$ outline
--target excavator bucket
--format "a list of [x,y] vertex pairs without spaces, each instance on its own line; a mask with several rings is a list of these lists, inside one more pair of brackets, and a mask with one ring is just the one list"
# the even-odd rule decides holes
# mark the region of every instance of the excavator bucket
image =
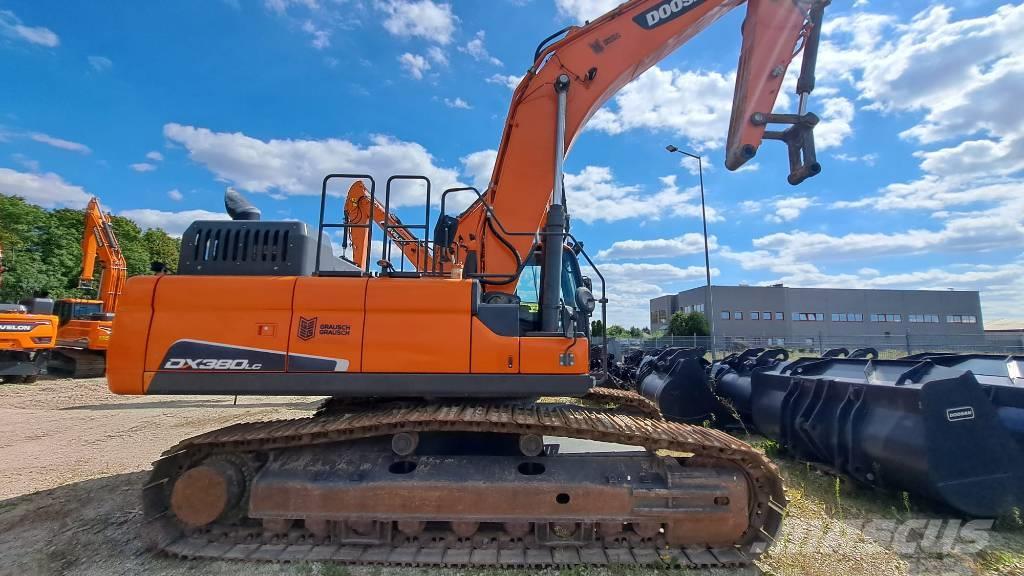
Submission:
[[752,420],[758,431],[782,444],[802,459],[820,462],[865,484],[895,488],[931,498],[967,515],[994,518],[1024,504],[1024,382],[1020,375],[1024,359],[986,356],[939,355],[898,360],[834,358],[802,360],[766,370],[752,371],[750,405]]
[[665,418],[673,421],[698,424],[708,422],[723,427],[738,423],[732,411],[715,395],[708,377],[708,363],[704,358],[705,350],[701,348],[668,348],[656,357],[648,356],[641,364],[637,374],[637,389],[639,393],[656,404]]

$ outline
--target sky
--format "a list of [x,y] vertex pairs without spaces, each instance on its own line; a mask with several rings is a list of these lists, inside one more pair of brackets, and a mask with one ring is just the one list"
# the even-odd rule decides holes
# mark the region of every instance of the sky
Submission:
[[[808,107],[824,119],[815,131],[822,174],[797,187],[789,186],[784,146],[766,142],[755,160],[738,173],[725,170],[723,153],[745,7],[738,8],[612,97],[577,138],[566,162],[566,185],[573,228],[608,280],[610,322],[647,327],[650,298],[703,284],[704,274],[698,179],[694,162],[663,150],[668,143],[703,156],[714,283],[814,287],[980,289],[985,320],[1024,318],[1024,91],[1024,5],[978,0],[954,2],[835,0],[826,14],[816,88]],[[426,174],[438,190],[458,183],[486,187],[513,88],[527,69],[537,42],[559,28],[594,18],[618,4],[613,0],[181,0],[177,2],[0,0],[0,191],[48,207],[83,207],[93,194],[114,212],[179,235],[192,220],[223,217],[223,192],[228,185],[248,195],[268,219],[300,219],[316,225],[321,178],[329,172],[370,172],[381,182],[393,173]],[[794,65],[776,112],[793,111]],[[398,209],[404,221],[417,212],[408,206]]]

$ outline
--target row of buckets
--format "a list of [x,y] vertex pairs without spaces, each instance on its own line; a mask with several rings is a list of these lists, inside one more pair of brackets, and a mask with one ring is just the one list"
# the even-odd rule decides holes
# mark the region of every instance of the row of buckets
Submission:
[[727,429],[744,427],[771,439],[802,460],[813,461],[865,484],[926,496],[968,516],[992,518],[1014,513],[1024,505],[1024,356],[929,353],[917,354],[894,360],[881,360],[873,349],[832,349],[820,357],[791,359],[785,349],[749,349],[710,364],[701,348],[671,348],[658,351],[631,351],[608,369],[614,379],[658,404],[666,419]]

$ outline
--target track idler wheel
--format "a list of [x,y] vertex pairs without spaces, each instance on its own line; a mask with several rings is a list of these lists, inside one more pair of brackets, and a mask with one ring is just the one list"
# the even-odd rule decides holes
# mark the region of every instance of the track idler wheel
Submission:
[[200,528],[226,516],[239,505],[246,488],[246,476],[234,463],[223,460],[210,460],[186,471],[175,481],[170,498],[170,508],[177,518],[186,526],[192,528]]
[[460,538],[466,539],[471,537],[478,531],[480,523],[471,521],[456,521],[451,523],[451,530]]
[[426,521],[421,521],[406,520],[404,521],[397,521],[397,529],[403,534],[409,537],[416,537],[423,533],[426,527]]

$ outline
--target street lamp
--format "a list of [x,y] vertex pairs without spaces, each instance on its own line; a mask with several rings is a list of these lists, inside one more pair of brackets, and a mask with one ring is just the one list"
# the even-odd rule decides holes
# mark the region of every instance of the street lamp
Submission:
[[671,144],[666,146],[666,150],[670,153],[679,153],[697,160],[700,185],[700,190],[702,214],[704,247],[706,276],[707,301],[709,325],[711,333],[711,359],[714,363],[716,354],[716,340],[715,319],[709,258],[709,251],[706,214],[704,192],[702,166],[702,157],[698,155],[682,150]]

